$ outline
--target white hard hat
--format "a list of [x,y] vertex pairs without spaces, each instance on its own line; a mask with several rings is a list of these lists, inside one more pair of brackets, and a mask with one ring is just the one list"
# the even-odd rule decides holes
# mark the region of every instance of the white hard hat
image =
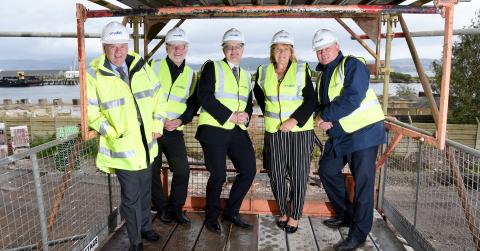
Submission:
[[166,33],[165,41],[167,44],[176,43],[184,43],[188,44],[189,43],[188,38],[185,32],[185,31],[180,28],[177,27],[172,29]]
[[292,35],[286,31],[284,30],[282,30],[278,32],[274,34],[274,35],[272,38],[271,44],[288,44],[294,46],[294,40]]
[[101,42],[104,44],[119,44],[128,43],[130,38],[129,33],[125,26],[118,22],[114,21],[109,23],[103,28],[102,33]]
[[312,41],[312,47],[314,51],[317,51],[325,48],[337,42],[337,39],[335,35],[330,30],[324,29],[320,29],[315,33],[313,38]]
[[223,36],[222,43],[224,43],[230,41],[235,41],[239,42],[243,44],[245,43],[245,40],[243,34],[238,30],[234,28],[232,28],[225,32],[225,33]]

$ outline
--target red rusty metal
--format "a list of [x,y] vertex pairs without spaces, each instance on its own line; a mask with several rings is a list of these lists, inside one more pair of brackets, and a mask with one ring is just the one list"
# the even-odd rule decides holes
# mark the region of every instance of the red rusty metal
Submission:
[[413,130],[393,123],[389,121],[386,121],[385,124],[386,129],[390,130],[391,132],[415,139],[416,140],[422,141],[430,145],[435,146],[437,145],[437,141],[434,137]]
[[376,170],[378,171],[380,168],[391,154],[392,154],[394,150],[403,137],[403,134],[396,132],[394,138],[380,158],[376,163]]
[[95,10],[87,11],[87,18],[126,16],[158,16],[167,19],[188,19],[203,18],[226,17],[242,17],[246,18],[263,17],[295,17],[308,18],[331,17],[345,17],[374,16],[380,14],[396,14],[400,13],[419,14],[438,14],[437,8],[433,7],[418,7],[399,5],[305,5],[283,6],[210,6],[188,7],[173,7],[154,9],[134,9],[112,10]]
[[[275,200],[249,198],[245,198],[242,203],[240,209],[239,208],[240,213],[251,214],[274,214],[278,213],[278,208],[277,204]],[[313,201],[305,201],[303,208],[303,215],[309,216],[334,217],[334,210],[329,202],[319,201]],[[188,196],[183,207],[184,210],[193,211],[199,211],[204,210],[206,203],[205,197],[194,197]],[[221,207],[223,208],[226,206],[227,200],[222,198],[221,201]]]
[[381,32],[380,21],[380,17],[375,17],[373,18],[352,18],[353,21],[367,34],[372,38],[371,40],[376,44],[380,42],[380,41],[376,39],[379,32],[380,33]]
[[80,93],[80,102],[81,122],[80,127],[81,129],[82,139],[86,140],[90,138],[96,134],[88,132],[87,115],[87,105],[86,78],[86,63],[85,40],[85,34],[84,23],[86,19],[86,10],[84,6],[80,4],[76,4],[77,27],[77,31],[78,59],[79,71]]
[[[444,29],[445,33],[444,38],[443,54],[442,77],[441,85],[439,114],[437,131],[436,135],[438,139],[437,146],[441,151],[445,148],[446,130],[448,111],[449,90],[450,84],[451,63],[452,55],[452,48],[453,26],[454,4],[447,4],[443,6],[445,21]],[[448,2],[439,0],[436,2]]]
[[376,54],[366,43],[366,42],[358,38],[355,32],[344,22],[339,18],[335,18],[335,19],[350,35],[355,38],[360,45],[371,54],[371,56],[377,60],[378,58],[379,60],[379,55]]

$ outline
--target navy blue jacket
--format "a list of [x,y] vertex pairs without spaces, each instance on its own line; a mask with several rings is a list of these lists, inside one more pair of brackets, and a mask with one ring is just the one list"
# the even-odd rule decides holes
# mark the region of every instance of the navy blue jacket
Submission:
[[350,57],[345,64],[345,75],[343,92],[333,100],[329,100],[328,93],[329,84],[333,72],[336,67],[344,58],[341,51],[335,60],[326,65],[318,64],[316,71],[323,71],[319,88],[321,96],[319,97],[317,89],[318,105],[317,112],[324,121],[332,122],[333,126],[327,133],[329,138],[325,145],[324,154],[328,156],[341,156],[377,145],[386,143],[386,135],[383,121],[377,122],[352,133],[345,132],[341,127],[338,121],[339,119],[348,115],[360,106],[361,101],[365,98],[369,85],[369,73],[365,64],[354,57]]

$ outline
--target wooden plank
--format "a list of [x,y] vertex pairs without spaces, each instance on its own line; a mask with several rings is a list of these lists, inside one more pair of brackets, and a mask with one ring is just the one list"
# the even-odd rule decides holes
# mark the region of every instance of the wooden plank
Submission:
[[289,250],[297,250],[312,251],[316,251],[317,247],[314,234],[311,227],[308,217],[302,217],[299,221],[298,229],[296,233],[288,234],[287,235]]
[[195,245],[194,250],[201,251],[223,251],[225,247],[229,235],[231,230],[231,223],[226,221],[221,222],[222,229],[222,233],[218,234],[211,231],[207,230],[205,226],[203,227],[199,237]]
[[160,240],[156,242],[149,242],[145,240],[143,241],[144,249],[146,251],[150,251],[159,250],[163,248],[166,244],[172,232],[175,231],[176,226],[177,225],[173,223],[167,224],[162,222],[158,219],[154,219],[153,223],[152,221],[152,226],[155,231],[160,235]]
[[285,231],[279,228],[276,224],[276,217],[269,215],[259,215],[259,225],[258,250],[261,251],[286,251],[287,249],[286,239],[286,235]]
[[178,225],[168,241],[167,245],[165,246],[165,250],[192,250],[194,246],[196,241],[202,230],[204,218],[204,213],[196,212],[186,212],[187,215],[190,219],[192,223],[188,224]]
[[333,251],[334,247],[333,246],[341,240],[343,239],[338,229],[330,228],[323,224],[323,220],[328,219],[321,217],[310,217],[310,220],[312,228],[313,229],[318,248],[321,251]]
[[386,225],[385,221],[383,219],[377,211],[375,211],[374,216],[374,220],[372,229],[370,233],[370,237],[374,242],[379,250],[388,251],[401,251],[406,250],[402,243],[401,243],[393,233]]
[[[356,249],[356,250],[361,251],[376,251],[378,250],[375,245],[374,243],[369,236],[368,236],[365,242]],[[349,228],[347,227],[341,227],[339,228],[340,234],[341,234],[343,239],[346,239],[348,235]]]
[[247,214],[249,215],[242,215],[242,219],[243,219],[254,226],[253,229],[245,229],[232,225],[231,232],[228,239],[226,250],[236,251],[241,250],[245,250],[252,251],[257,249],[258,243],[258,230],[259,226],[258,221],[258,215]]
[[104,251],[109,251],[126,250],[129,248],[130,244],[128,237],[126,226],[124,223],[123,226],[115,232],[113,234],[111,237],[99,250]]

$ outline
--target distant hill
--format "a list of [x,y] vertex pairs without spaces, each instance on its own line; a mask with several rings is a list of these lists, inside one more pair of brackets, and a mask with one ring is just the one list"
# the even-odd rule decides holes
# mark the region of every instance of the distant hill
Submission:
[[[69,70],[75,63],[72,58],[57,58],[55,59],[36,60],[26,59],[20,59],[8,60],[0,59],[0,69],[5,70],[15,71],[19,70],[23,71],[32,70]],[[416,76],[416,70],[412,60],[406,58],[404,59],[393,59],[391,63],[394,70],[396,72],[404,73]],[[255,71],[259,65],[269,63],[269,58],[255,58],[250,57],[242,59],[241,66],[250,71]],[[422,64],[428,75],[432,75],[431,65],[434,59],[421,59]],[[201,64],[190,64],[196,70],[201,69]],[[307,62],[313,70],[316,66],[317,62]],[[88,63],[92,58],[87,58]]]

